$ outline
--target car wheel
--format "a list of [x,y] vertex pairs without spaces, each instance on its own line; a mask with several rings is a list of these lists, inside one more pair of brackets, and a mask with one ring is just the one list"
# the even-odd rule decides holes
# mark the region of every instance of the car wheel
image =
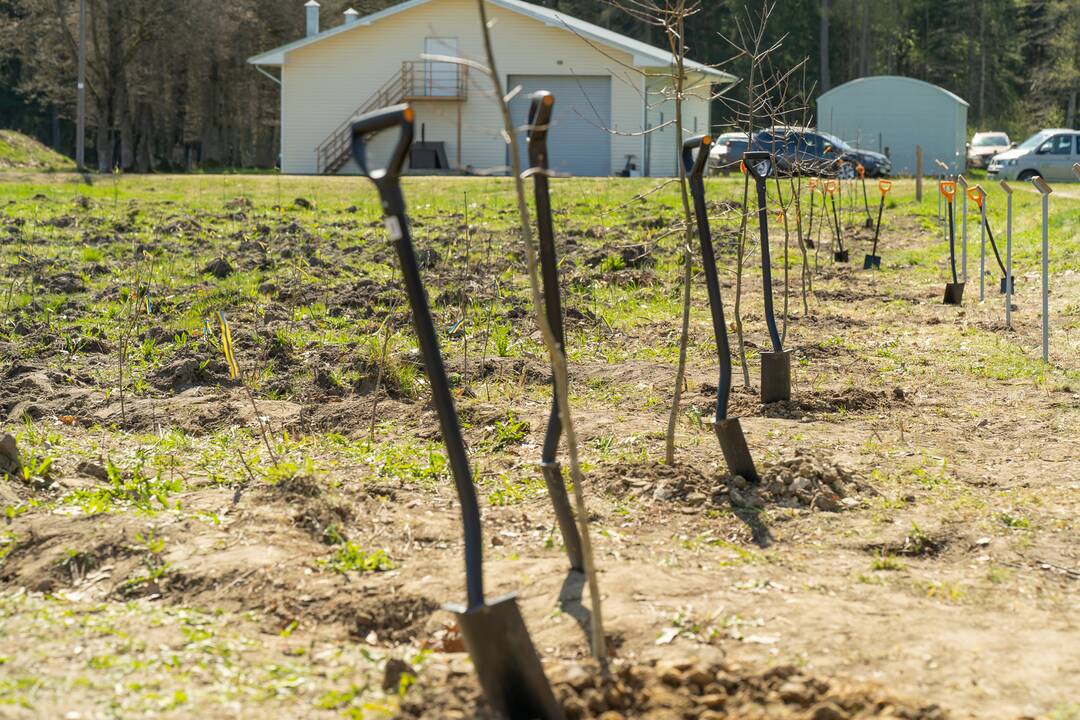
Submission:
[[1018,180],[1022,182],[1027,182],[1031,181],[1034,177],[1041,177],[1040,173],[1036,171],[1032,170],[1023,170],[1018,176]]
[[850,163],[843,163],[838,170],[838,177],[847,180],[854,179],[856,175],[855,167]]

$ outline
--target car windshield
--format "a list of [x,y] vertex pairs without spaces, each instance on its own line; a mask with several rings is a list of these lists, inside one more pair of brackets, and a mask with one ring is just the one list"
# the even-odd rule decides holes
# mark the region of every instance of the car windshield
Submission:
[[1003,146],[1008,144],[1007,136],[1001,135],[977,135],[973,141],[973,145],[977,147]]
[[1053,132],[1049,131],[1040,131],[1026,140],[1017,148],[1021,150],[1033,150],[1039,146],[1053,135]]

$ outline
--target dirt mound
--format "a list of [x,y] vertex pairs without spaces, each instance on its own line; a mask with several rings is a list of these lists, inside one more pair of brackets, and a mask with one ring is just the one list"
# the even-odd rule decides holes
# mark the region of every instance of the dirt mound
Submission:
[[[789,665],[778,666],[760,673],[737,665],[709,664],[691,661],[644,664],[615,661],[606,677],[592,664],[563,663],[547,667],[550,682],[568,720],[624,720],[630,718],[654,719],[719,720],[726,718],[805,720],[846,720],[854,718],[876,718],[900,720],[946,720],[947,714],[937,705],[920,706],[891,698],[879,688],[855,685],[808,676]],[[483,703],[474,674],[464,667],[438,665],[422,673],[418,684],[402,701],[399,719],[431,717],[431,708],[439,708],[440,717],[494,720],[498,717]]]
[[859,495],[878,495],[877,491],[848,468],[810,450],[797,449],[794,457],[759,467],[762,477],[760,484],[749,483],[743,478],[705,472],[691,465],[651,463],[638,464],[624,463],[599,468],[592,476],[609,492],[617,496],[632,496],[640,499],[679,504],[692,508],[715,508],[729,506],[757,508],[770,504],[783,507],[808,508],[833,512],[860,506]]
[[0,170],[12,169],[42,171],[75,170],[74,165],[70,159],[52,150],[36,140],[20,133],[9,130],[0,130]]

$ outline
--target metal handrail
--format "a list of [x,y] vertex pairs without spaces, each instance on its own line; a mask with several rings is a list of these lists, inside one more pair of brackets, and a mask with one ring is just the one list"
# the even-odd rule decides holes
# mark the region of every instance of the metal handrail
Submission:
[[[347,161],[351,146],[351,125],[356,118],[376,109],[415,99],[440,99],[461,101],[467,99],[468,79],[467,66],[427,61],[404,61],[399,72],[394,75],[327,137],[316,149],[318,174],[322,174],[336,170]],[[436,65],[449,65],[447,75],[452,72],[453,78],[447,77],[445,81],[435,78]]]

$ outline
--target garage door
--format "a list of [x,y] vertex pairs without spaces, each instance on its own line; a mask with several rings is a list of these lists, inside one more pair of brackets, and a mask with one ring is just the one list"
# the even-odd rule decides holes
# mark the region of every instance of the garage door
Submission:
[[[611,174],[611,135],[605,130],[611,127],[611,78],[607,76],[550,76],[510,75],[508,84],[511,89],[521,85],[523,91],[510,103],[515,127],[527,125],[531,94],[539,90],[547,90],[555,95],[555,105],[549,141],[552,168],[558,172],[581,176],[605,176]],[[525,142],[521,141],[522,162],[525,162]]]

